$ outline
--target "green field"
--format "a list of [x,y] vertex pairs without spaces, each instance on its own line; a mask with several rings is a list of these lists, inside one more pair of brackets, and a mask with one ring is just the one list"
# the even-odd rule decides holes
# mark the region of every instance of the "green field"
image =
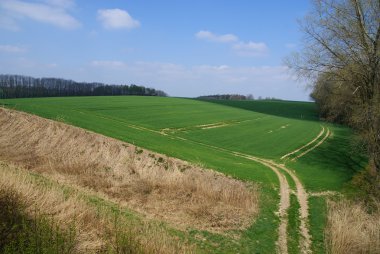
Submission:
[[[332,135],[319,146],[295,161],[284,161],[288,167],[294,170],[308,192],[331,191],[341,191],[356,171],[363,167],[363,158],[357,154],[351,154],[351,133],[349,129],[324,123],[318,120],[314,103],[275,101],[204,101],[176,98],[148,97],[79,97],[0,100],[0,104],[55,120],[61,121],[128,142],[155,151],[208,167],[246,181],[260,182],[262,195],[260,216],[250,228],[242,233],[242,237],[237,241],[224,236],[202,232],[208,241],[198,244],[207,252],[211,250],[219,252],[274,253],[277,236],[278,218],[275,213],[278,209],[278,191],[279,183],[275,173],[260,163],[244,158],[235,156],[231,153],[236,152],[266,159],[270,159],[279,163],[282,156],[306,144],[317,137],[322,128],[330,128]],[[319,215],[324,209],[310,209],[310,231],[314,240],[312,248],[318,252],[323,252],[322,238],[324,229],[319,226],[324,223],[324,216]],[[294,238],[290,236],[288,249],[290,253],[297,253],[297,242],[300,236],[295,234]],[[297,210],[290,210],[290,227],[298,224],[296,219]],[[287,174],[290,186],[294,189],[294,184]],[[311,208],[316,207],[316,202],[313,198]],[[292,195],[292,203],[297,202]],[[323,140],[321,136],[316,142]],[[288,232],[294,232],[291,227]]]

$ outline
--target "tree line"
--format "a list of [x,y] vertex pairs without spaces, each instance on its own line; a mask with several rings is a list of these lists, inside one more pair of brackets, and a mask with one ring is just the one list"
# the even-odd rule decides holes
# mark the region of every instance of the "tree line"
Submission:
[[0,98],[20,98],[43,97],[79,96],[107,96],[128,95],[151,96],[168,96],[165,92],[153,88],[149,88],[133,84],[129,85],[112,85],[96,82],[89,83],[85,82],[79,82],[58,78],[36,78],[20,75],[0,75]]
[[380,0],[314,0],[313,11],[300,23],[305,37],[302,50],[288,59],[288,64],[299,76],[307,79],[312,84],[313,90],[311,96],[317,103],[321,117],[326,120],[347,125],[353,128],[359,135],[369,158],[368,167],[369,179],[374,185],[372,190],[380,194]]

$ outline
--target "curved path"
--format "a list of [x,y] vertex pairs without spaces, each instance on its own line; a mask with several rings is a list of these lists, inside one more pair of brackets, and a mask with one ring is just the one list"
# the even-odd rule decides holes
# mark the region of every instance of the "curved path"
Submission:
[[327,131],[323,139],[320,141],[318,143],[307,150],[294,158],[291,160],[293,161],[301,157],[310,152],[319,146],[326,141],[326,140],[330,135],[330,131],[327,127]]
[[290,156],[290,155],[294,154],[307,147],[311,145],[315,142],[324,134],[325,130],[326,129],[322,126],[321,125],[322,129],[318,135],[311,141],[305,145],[281,157],[281,159],[285,159],[285,158]]
[[[283,159],[282,160],[287,158],[300,152],[301,152],[300,154],[291,159],[291,161],[294,161],[299,158],[305,155],[313,150],[319,146],[326,141],[326,139],[330,136],[331,132],[330,132],[329,128],[322,126],[321,125],[322,129],[316,137],[308,143],[299,148],[284,155],[279,159]],[[316,143],[322,135],[326,135],[317,143]],[[303,151],[302,150],[306,149],[306,148],[308,149],[302,152]]]
[[[308,195],[300,180],[293,171],[289,169],[283,164],[279,164],[271,160],[257,157],[251,155],[233,151],[223,148],[192,140],[182,138],[175,136],[171,136],[174,138],[179,138],[183,140],[218,150],[234,156],[243,158],[257,162],[271,169],[278,177],[280,185],[280,201],[278,214],[280,219],[279,234],[277,242],[278,253],[284,254],[288,254],[288,247],[287,242],[288,210],[290,206],[290,193],[291,191],[285,174],[289,174],[293,181],[295,182],[297,191],[295,193],[300,206],[299,211],[299,216],[300,224],[299,231],[301,236],[300,243],[300,252],[306,254],[311,253],[311,238],[308,227]],[[313,149],[317,147],[317,145],[313,147]]]
[[[290,205],[289,199],[290,191],[289,185],[284,174],[278,169],[280,169],[288,173],[296,185],[296,195],[298,202],[300,206],[299,210],[300,218],[299,216],[300,224],[299,230],[302,237],[300,241],[300,249],[301,253],[311,253],[311,238],[308,227],[308,215],[309,217],[308,209],[308,195],[300,180],[293,171],[289,169],[283,164],[279,164],[274,162],[274,161],[234,152],[233,155],[256,161],[272,169],[277,175],[280,181],[280,207],[279,214],[281,222],[279,229],[279,237],[278,241],[279,253],[287,253],[287,242],[282,239],[287,237],[286,227],[288,219],[287,216],[287,210]],[[283,227],[285,227],[285,232],[283,232]],[[285,242],[285,248],[283,245]]]

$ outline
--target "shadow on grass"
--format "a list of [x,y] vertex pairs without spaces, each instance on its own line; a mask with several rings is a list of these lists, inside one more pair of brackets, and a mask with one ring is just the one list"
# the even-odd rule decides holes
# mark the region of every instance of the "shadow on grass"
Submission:
[[295,162],[290,163],[291,167],[294,167],[306,185],[312,189],[317,189],[322,190],[326,189],[331,190],[341,190],[347,182],[349,182],[356,173],[364,169],[368,161],[363,150],[358,147],[353,141],[354,136],[350,130],[346,128],[340,128],[333,127],[333,136],[328,139],[324,144],[309,153]]
[[231,100],[200,100],[202,101],[238,108],[261,113],[277,116],[296,119],[303,120],[319,121],[317,110],[315,103],[309,102],[288,101],[274,100],[249,100],[245,101]]

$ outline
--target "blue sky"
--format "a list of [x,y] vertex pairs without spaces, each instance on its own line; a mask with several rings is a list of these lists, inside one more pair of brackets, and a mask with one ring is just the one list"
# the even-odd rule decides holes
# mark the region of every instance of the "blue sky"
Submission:
[[301,19],[308,11],[310,4],[308,0],[296,1],[273,0],[269,1],[232,1],[194,0],[190,1],[100,0],[0,0],[0,65],[1,73],[30,75],[36,77],[58,77],[82,81],[97,81],[113,84],[137,84],[164,90],[172,96],[191,97],[209,94],[236,93],[295,100],[308,100],[308,93],[305,89],[305,84],[297,82],[283,63],[283,59],[298,48],[302,37],[297,24],[297,19]]

